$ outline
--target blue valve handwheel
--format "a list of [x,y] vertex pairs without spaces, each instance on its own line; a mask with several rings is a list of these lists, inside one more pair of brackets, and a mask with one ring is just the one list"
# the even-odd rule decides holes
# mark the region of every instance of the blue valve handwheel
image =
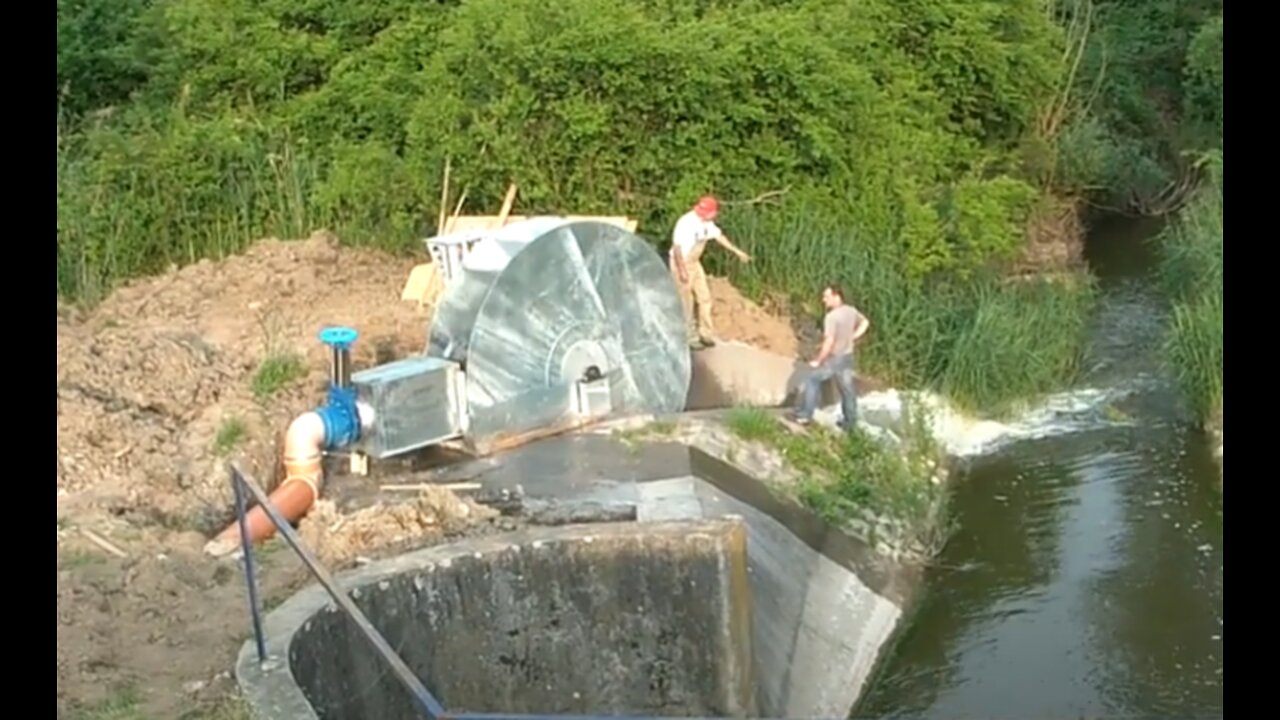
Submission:
[[319,338],[321,342],[332,347],[339,348],[344,348],[348,347],[356,341],[358,337],[358,332],[353,328],[342,326],[324,328],[319,334]]

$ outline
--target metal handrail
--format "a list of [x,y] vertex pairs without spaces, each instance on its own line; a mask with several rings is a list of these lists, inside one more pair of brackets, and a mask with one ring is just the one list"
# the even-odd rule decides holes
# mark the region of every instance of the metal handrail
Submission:
[[258,595],[252,547],[249,537],[244,492],[248,491],[262,508],[277,530],[296,553],[314,577],[389,665],[398,679],[409,692],[427,720],[441,720],[446,717],[444,708],[346,593],[342,591],[329,573],[302,542],[290,524],[280,516],[258,484],[233,461],[230,466],[238,519],[256,641],[260,664],[266,662],[265,638]]

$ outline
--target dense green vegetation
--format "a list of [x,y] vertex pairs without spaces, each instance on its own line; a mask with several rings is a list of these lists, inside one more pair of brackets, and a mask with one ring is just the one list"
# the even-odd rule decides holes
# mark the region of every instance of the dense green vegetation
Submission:
[[[663,245],[672,219],[704,191],[734,201],[786,189],[776,204],[726,204],[722,224],[756,256],[748,268],[717,267],[758,296],[773,295],[809,307],[827,279],[840,280],[877,321],[863,367],[893,382],[939,387],[970,406],[996,407],[1071,380],[1091,295],[1089,282],[1003,281],[1026,241],[1028,223],[1096,186],[1103,149],[1127,142],[1106,102],[1084,105],[1092,37],[1086,0],[569,0],[549,5],[528,0],[337,2],[333,0],[59,0],[58,287],[60,297],[92,303],[122,279],[233,252],[261,235],[302,236],[317,226],[333,227],[347,242],[406,250],[435,225],[443,164],[450,159],[454,186],[467,189],[467,208],[493,210],[511,180],[521,184],[520,210],[531,212],[626,212],[641,218],[641,231]],[[1203,73],[1186,97],[1211,95],[1212,77]],[[1193,52],[1210,41],[1178,41]]]
[[1094,0],[1090,39],[1076,78],[1077,93],[1086,109],[1064,130],[1061,145],[1069,161],[1063,164],[1069,181],[1090,188],[1091,200],[1103,206],[1129,212],[1160,214],[1178,208],[1199,179],[1198,160],[1204,151],[1222,147],[1222,0]]
[[[640,216],[655,237],[702,191],[740,198],[785,187],[871,237],[902,238],[912,246],[911,272],[974,266],[1012,249],[1037,191],[1019,174],[1015,150],[1060,83],[1062,34],[1035,0],[1008,3],[923,0],[916,2],[636,2],[632,0],[569,0],[549,6],[529,0],[471,0],[459,3],[170,0],[139,12],[131,46],[110,26],[111,40],[79,60],[60,57],[59,78],[64,125],[59,148],[59,288],[73,296],[99,292],[114,279],[233,249],[246,239],[269,231],[288,236],[317,224],[329,224],[350,240],[397,247],[411,243],[435,215],[441,169],[448,156],[472,207],[496,207],[509,180],[521,183],[521,207],[529,210],[624,211]],[[100,55],[121,56],[119,82],[99,89],[87,67]],[[119,103],[111,117],[85,119],[74,112],[109,101]]]
[[1015,402],[1056,388],[1076,375],[1085,323],[1096,293],[1088,275],[1010,280],[991,274],[940,273],[925,282],[901,271],[912,259],[909,245],[876,239],[802,207],[774,215],[748,211],[738,225],[744,238],[740,243],[757,259],[735,271],[738,286],[763,293],[778,287],[801,297],[807,316],[821,317],[818,293],[811,291],[835,276],[853,303],[872,319],[873,331],[859,359],[860,367],[901,387],[930,387],[942,391],[962,408],[999,414],[1016,410]]
[[1165,355],[1176,373],[1186,397],[1201,419],[1207,419],[1222,406],[1223,376],[1223,196],[1220,158],[1214,165],[1212,179],[1199,190],[1190,204],[1161,237],[1161,274],[1174,301],[1171,326],[1165,344]]

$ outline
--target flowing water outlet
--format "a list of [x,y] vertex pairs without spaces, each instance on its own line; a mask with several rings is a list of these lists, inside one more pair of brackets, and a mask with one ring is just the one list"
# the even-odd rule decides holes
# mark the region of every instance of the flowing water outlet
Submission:
[[[1138,422],[1133,416],[1118,408],[1122,402],[1160,385],[1148,378],[1136,378],[1133,382],[1117,387],[1080,389],[1050,395],[1009,422],[975,420],[955,411],[938,396],[928,393],[890,391],[869,393],[859,399],[859,412],[867,414],[900,415],[907,400],[913,400],[931,412],[933,433],[949,455],[958,458],[969,458],[991,454],[1020,441],[1054,437],[1106,428],[1132,427]],[[818,410],[815,416],[819,422],[834,428],[839,415],[838,405]],[[890,432],[869,424],[867,430],[878,435]]]

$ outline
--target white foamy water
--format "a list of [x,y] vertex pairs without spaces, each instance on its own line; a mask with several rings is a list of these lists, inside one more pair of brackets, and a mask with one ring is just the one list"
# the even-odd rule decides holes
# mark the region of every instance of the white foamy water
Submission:
[[[1087,388],[1048,395],[1009,422],[978,419],[960,412],[939,395],[927,392],[890,390],[870,393],[858,399],[860,425],[875,434],[890,437],[895,434],[889,428],[900,425],[905,400],[911,400],[930,411],[934,435],[950,456],[965,457],[991,453],[1017,441],[1055,436],[1107,427],[1133,426],[1135,420],[1114,408],[1114,404],[1150,386],[1153,381],[1142,377],[1122,386],[1104,389]],[[841,414],[837,404],[819,409],[814,415],[817,422],[834,427]]]

